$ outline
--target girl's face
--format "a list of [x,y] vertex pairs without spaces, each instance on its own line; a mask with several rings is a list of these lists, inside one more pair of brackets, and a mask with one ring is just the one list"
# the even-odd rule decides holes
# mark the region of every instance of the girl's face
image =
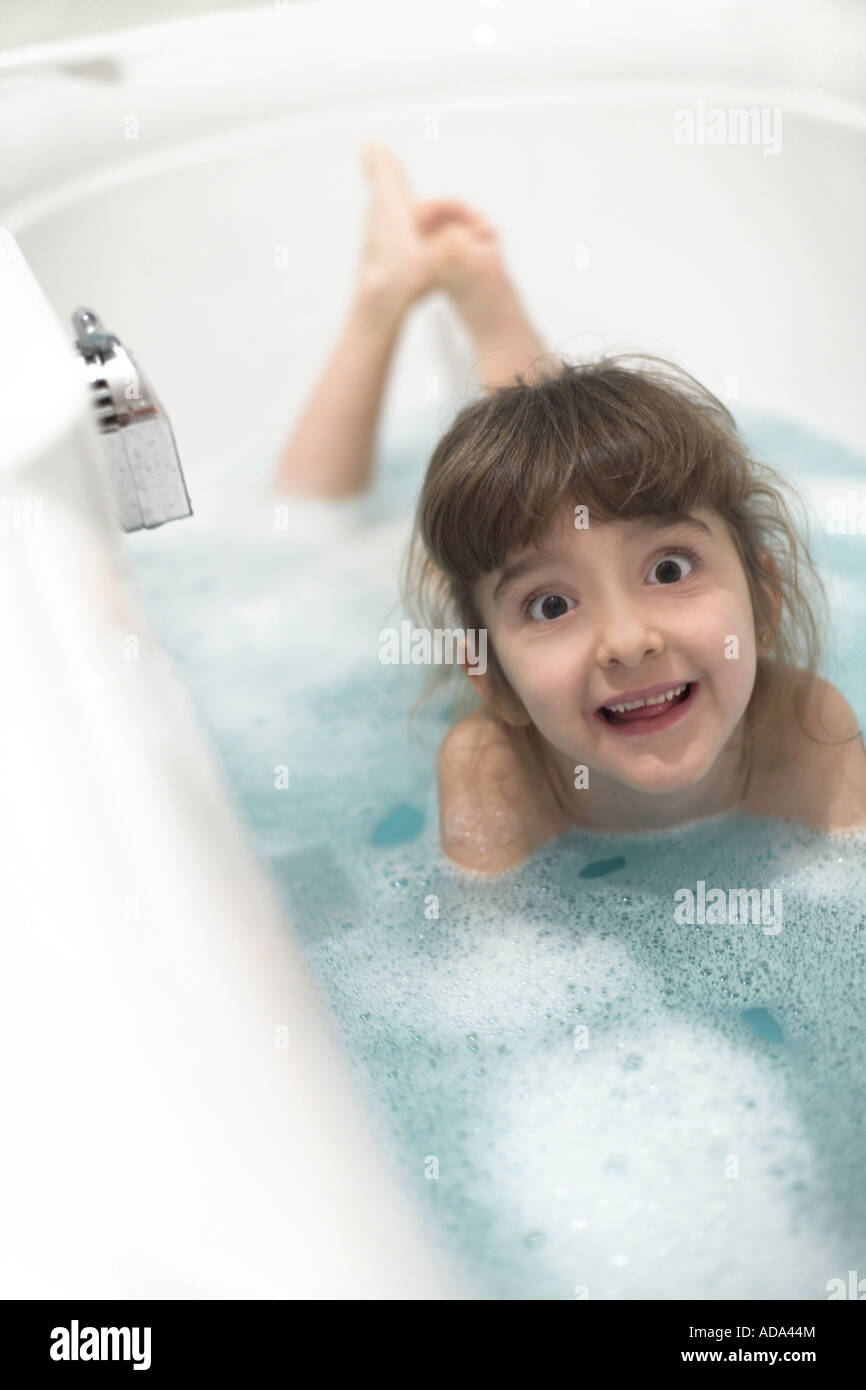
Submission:
[[[710,509],[697,509],[688,517],[649,518],[576,527],[568,510],[538,548],[510,557],[503,568],[478,580],[475,597],[504,675],[572,786],[575,767],[590,768],[590,785],[599,779],[643,793],[660,794],[684,791],[705,777],[740,725],[754,686],[756,670],[755,625],[745,572],[723,519]],[[636,721],[614,722],[601,708],[636,699],[649,686],[652,695],[687,684],[692,687],[683,703],[646,707]],[[656,708],[665,710],[661,718],[650,717]]]

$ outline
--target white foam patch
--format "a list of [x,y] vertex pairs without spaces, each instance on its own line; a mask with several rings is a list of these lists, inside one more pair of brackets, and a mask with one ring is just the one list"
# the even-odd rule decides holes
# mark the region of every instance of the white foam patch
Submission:
[[[552,1068],[540,1059],[522,1068],[494,1123],[498,1171],[511,1173],[515,1216],[531,1244],[533,1233],[541,1245],[547,1283],[562,1297],[618,1298],[759,1297],[794,1298],[819,1292],[841,1253],[818,1221],[799,1231],[792,1229],[792,1188],[806,1192],[816,1184],[816,1163],[805,1130],[754,1057],[744,1055],[708,1026],[678,1024],[647,1012],[639,1025],[618,1029],[616,1042],[584,1051]],[[539,1143],[540,1135],[558,1136],[559,1143]]]
[[[534,861],[504,884],[466,887],[458,877],[430,872],[427,846],[367,866],[360,914],[317,939],[310,954],[326,977],[344,1027],[402,1138],[407,1179],[423,1190],[422,1170],[432,1156],[439,1166],[432,1206],[449,1215],[464,1255],[491,1296],[567,1298],[819,1298],[866,1254],[866,1205],[859,1180],[866,1053],[858,1001],[866,973],[863,844],[836,853],[820,835],[740,823],[739,835],[722,845],[709,829],[669,843],[670,863],[655,844],[625,842],[617,886],[582,884],[574,876],[594,847],[573,864]],[[781,884],[785,907],[782,932],[768,937],[758,925],[693,928],[673,924],[673,893],[690,857],[690,869],[735,882]],[[423,915],[430,891],[440,900],[437,920]],[[524,902],[519,916],[501,909],[516,894]],[[791,858],[807,854],[814,862],[786,873]],[[829,910],[823,893],[829,876],[838,898]],[[839,893],[840,858],[851,891]],[[843,975],[860,983],[850,992],[840,987]]]

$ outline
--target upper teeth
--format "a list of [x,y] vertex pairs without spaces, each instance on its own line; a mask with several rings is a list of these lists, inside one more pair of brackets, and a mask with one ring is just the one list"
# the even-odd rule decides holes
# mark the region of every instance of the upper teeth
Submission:
[[609,705],[605,707],[615,712],[625,712],[649,705],[655,705],[674,698],[687,689],[687,682],[660,695],[619,704]]

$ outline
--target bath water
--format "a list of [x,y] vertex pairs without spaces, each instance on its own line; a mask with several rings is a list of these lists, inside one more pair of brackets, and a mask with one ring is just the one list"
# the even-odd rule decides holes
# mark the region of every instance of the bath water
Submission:
[[[220,761],[240,819],[275,883],[346,1046],[352,1068],[393,1149],[393,1164],[433,1233],[458,1262],[480,1299],[827,1298],[830,1281],[866,1276],[866,842],[735,816],[648,836],[568,834],[504,878],[486,880],[465,875],[443,858],[438,842],[435,757],[453,714],[452,695],[440,693],[407,722],[428,670],[379,662],[379,632],[405,617],[397,599],[397,568],[415,493],[442,421],[429,417],[385,430],[378,486],[364,498],[336,503],[274,499],[264,488],[272,460],[226,473],[204,493],[190,477],[195,519],[128,538],[128,551],[150,619],[187,687]],[[861,615],[866,534],[830,534],[820,525],[830,499],[866,489],[866,460],[792,422],[745,414],[740,422],[760,456],[785,468],[809,498],[815,550],[828,584],[838,638],[824,669],[866,725],[866,639]],[[778,892],[780,925],[695,912],[692,921],[675,921],[676,901],[733,887]]]

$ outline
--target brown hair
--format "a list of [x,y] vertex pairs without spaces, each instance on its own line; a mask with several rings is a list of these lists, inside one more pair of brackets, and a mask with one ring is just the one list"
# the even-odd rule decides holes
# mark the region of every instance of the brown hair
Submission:
[[[744,726],[743,764],[748,785],[755,750],[791,704],[799,722],[822,656],[828,616],[826,592],[810,552],[808,518],[802,498],[778,470],[752,458],[727,407],[688,373],[662,358],[629,354],[582,365],[550,358],[532,383],[519,376],[463,408],[436,446],[427,468],[403,572],[405,601],[416,622],[425,627],[483,627],[472,594],[477,579],[503,566],[508,556],[539,543],[565,503],[587,505],[590,519],[600,522],[711,508],[724,518],[746,574],[757,631],[770,632],[775,653],[761,656]],[[487,665],[497,686],[507,695],[510,689],[491,649]],[[453,668],[439,666],[421,699],[433,692]],[[778,613],[763,584],[780,595]],[[762,551],[771,555],[776,570],[763,562]]]

